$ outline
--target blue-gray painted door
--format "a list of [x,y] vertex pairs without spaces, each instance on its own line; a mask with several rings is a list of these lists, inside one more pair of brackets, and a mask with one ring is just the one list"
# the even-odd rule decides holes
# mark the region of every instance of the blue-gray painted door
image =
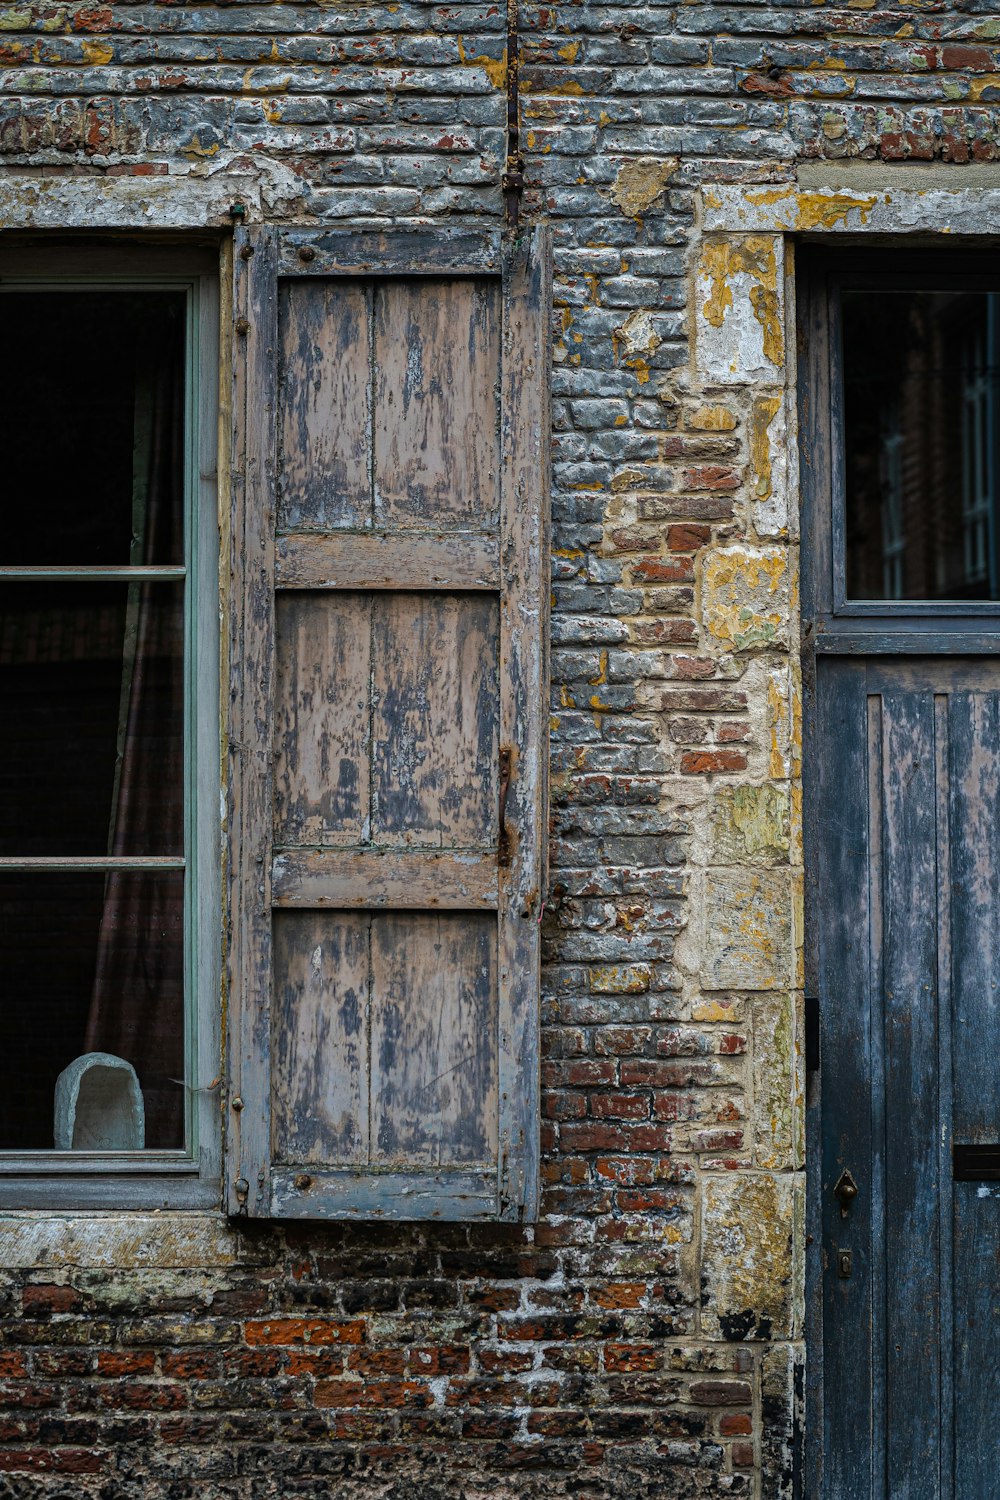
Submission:
[[[811,809],[821,1024],[821,1169],[813,1187],[821,1196],[825,1500],[990,1500],[1000,1494],[1000,1180],[989,1179],[990,1161],[966,1149],[1000,1142],[1000,663],[995,658],[822,657],[817,664],[816,739],[818,761]],[[833,1191],[845,1170],[855,1180],[858,1196],[845,1212]],[[956,1180],[956,1166],[980,1176]]]

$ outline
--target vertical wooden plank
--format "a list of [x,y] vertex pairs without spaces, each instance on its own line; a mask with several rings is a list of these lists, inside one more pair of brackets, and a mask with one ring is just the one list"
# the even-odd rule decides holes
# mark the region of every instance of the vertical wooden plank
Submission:
[[233,509],[230,558],[230,668],[227,730],[229,760],[227,821],[229,832],[227,982],[228,1028],[228,1102],[225,1201],[229,1212],[267,1215],[269,1206],[270,1140],[271,846],[273,799],[271,764],[273,656],[277,298],[276,270],[277,232],[262,226],[238,226],[235,232],[233,308],[238,332],[234,364]]
[[389,528],[495,525],[498,499],[497,381],[499,370],[499,300],[495,281],[471,279],[404,279],[377,284],[375,293],[374,378],[373,416],[375,524]]
[[[949,753],[952,983],[953,987],[953,1140],[984,1144],[1000,1140],[995,1037],[1000,1016],[1000,853],[996,834],[1000,818],[1000,693],[955,691],[950,696]],[[997,1295],[1000,1234],[1000,1182],[954,1182],[953,1190],[954,1444],[955,1500],[970,1500],[993,1491],[1000,1466],[1000,1432],[995,1415],[1000,1407],[1000,1371],[995,1354],[1000,1338],[1000,1299]]]
[[373,612],[372,835],[375,842],[478,848],[495,847],[498,804],[498,657],[497,604],[491,595],[402,593],[377,596]]
[[281,845],[359,843],[368,838],[370,782],[370,737],[371,597],[358,593],[293,592],[278,593],[276,611],[275,729],[275,841]]
[[275,914],[274,935],[275,986],[272,1091],[273,1147],[275,1161],[299,1165],[366,1164],[369,1156],[369,1070],[368,1047],[369,917],[364,914],[337,912],[281,912]]
[[496,922],[493,915],[389,913],[372,917],[371,1058],[372,1161],[382,1166],[449,1165],[497,1161],[497,1056]]
[[[822,1212],[824,1274],[823,1297],[823,1364],[825,1391],[825,1458],[828,1495],[873,1500],[873,1465],[872,1230],[876,1189],[869,1166],[872,1157],[869,912],[869,782],[868,715],[865,663],[825,660],[819,663],[816,740],[824,746],[823,758],[814,768],[813,826],[820,831],[815,854],[820,863],[818,889],[826,895],[820,914],[818,952],[823,1059],[821,1173],[817,1186]],[[843,1170],[851,1170],[860,1191],[846,1221],[832,1192]],[[852,1278],[840,1279],[835,1258],[842,1247],[853,1253]]]
[[[938,1042],[937,1066],[938,1088],[938,1127],[935,1135],[939,1188],[937,1204],[939,1272],[941,1292],[939,1316],[939,1350],[941,1423],[939,1442],[940,1500],[953,1500],[954,1446],[954,1305],[952,1141],[953,1097],[953,904],[951,836],[952,832],[950,695],[946,690],[933,695],[936,866],[938,874],[935,893]],[[947,673],[940,687],[947,688]]]
[[361,281],[298,278],[282,282],[280,295],[282,444],[279,486],[279,526],[282,530],[362,527],[371,524],[370,441],[370,344],[371,290]]
[[950,744],[951,874],[954,897],[952,916],[954,995],[954,1127],[956,1140],[971,1143],[988,1143],[1000,1139],[1000,1112],[997,1105],[996,1053],[989,1039],[997,1036],[1000,1025],[1000,863],[997,842],[1000,807],[1000,695],[996,692],[952,692],[950,696]]
[[937,977],[937,891],[934,709],[932,693],[903,683],[883,689],[883,863],[881,897],[883,912],[883,1022],[885,1042],[885,1109],[886,1393],[887,1467],[899,1497],[937,1497],[940,1448],[940,1346],[939,1131]]
[[550,247],[547,228],[539,228],[504,246],[501,414],[502,418],[500,692],[500,752],[509,751],[509,781],[502,810],[499,923],[500,1131],[499,1197],[501,1217],[533,1219],[538,1209],[540,921],[543,901],[547,731],[547,664],[549,544],[549,348],[548,311],[551,305]]

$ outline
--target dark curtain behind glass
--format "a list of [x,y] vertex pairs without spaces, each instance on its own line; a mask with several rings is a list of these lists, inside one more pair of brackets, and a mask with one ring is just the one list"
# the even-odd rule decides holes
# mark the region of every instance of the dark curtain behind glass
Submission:
[[[85,1050],[109,1052],[129,1060],[138,1072],[144,1098],[148,1147],[181,1147],[184,1140],[183,964],[176,961],[183,942],[183,883],[120,870],[107,876]],[[179,852],[183,845],[183,715],[182,711],[183,601],[178,589],[166,608],[160,584],[130,584],[127,608],[115,787],[110,814],[108,854],[121,856],[140,848],[161,853]],[[136,370],[132,564],[151,564],[161,556],[183,556],[183,404],[181,328],[173,327],[174,350],[140,350]]]

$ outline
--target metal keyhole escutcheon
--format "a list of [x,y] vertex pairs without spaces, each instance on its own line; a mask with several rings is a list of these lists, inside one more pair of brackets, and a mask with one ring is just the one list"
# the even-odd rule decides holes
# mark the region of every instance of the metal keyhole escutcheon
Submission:
[[834,1194],[840,1204],[842,1217],[846,1218],[852,1205],[858,1196],[859,1190],[849,1170],[844,1170],[839,1178],[834,1188]]

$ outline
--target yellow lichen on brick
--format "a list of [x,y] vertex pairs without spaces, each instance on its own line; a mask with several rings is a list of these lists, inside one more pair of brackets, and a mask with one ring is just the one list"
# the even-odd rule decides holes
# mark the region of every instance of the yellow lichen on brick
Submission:
[[208,158],[217,154],[220,148],[218,143],[214,143],[206,147],[202,147],[199,135],[195,133],[190,140],[182,149],[182,154],[194,160]]
[[498,90],[506,89],[507,80],[507,56],[506,49],[501,57],[496,59],[484,55],[468,56],[465,50],[463,38],[460,34],[456,39],[460,62],[464,65],[470,67],[480,67],[487,75],[492,86]]
[[790,592],[787,551],[782,548],[755,549],[740,547],[715,550],[706,557],[703,576],[703,619],[708,632],[730,650],[783,648],[787,645]]
[[752,405],[748,435],[750,464],[753,495],[757,500],[766,500],[772,495],[772,465],[768,430],[781,406],[781,397],[777,395],[755,397]]
[[111,62],[114,56],[114,48],[110,43],[94,40],[85,40],[80,44],[84,60],[88,65],[97,66],[103,66]]
[[777,279],[777,261],[773,236],[741,235],[730,239],[710,240],[705,244],[702,260],[702,273],[710,283],[709,295],[703,306],[704,317],[713,328],[721,328],[733,304],[732,283],[737,276],[746,276],[750,282],[749,297],[753,312],[763,331],[763,348],[766,359],[779,368],[784,364],[784,350]]
[[792,187],[747,191],[747,204],[765,207],[787,202],[791,211],[785,227],[803,232],[820,228],[833,230],[839,222],[847,226],[849,213],[857,210],[862,225],[867,224],[868,217],[878,200],[877,195],[864,196],[844,191],[802,191]]
[[611,200],[629,217],[637,217],[650,208],[663,191],[679,164],[677,157],[662,158],[639,158],[625,163],[619,171],[615,182],[610,191]]
[[736,429],[737,419],[734,413],[723,405],[700,406],[689,416],[687,424],[692,430],[710,432],[730,432]]
[[663,341],[656,331],[649,311],[637,309],[632,311],[621,325],[615,329],[615,337],[623,342],[629,354],[653,352]]

